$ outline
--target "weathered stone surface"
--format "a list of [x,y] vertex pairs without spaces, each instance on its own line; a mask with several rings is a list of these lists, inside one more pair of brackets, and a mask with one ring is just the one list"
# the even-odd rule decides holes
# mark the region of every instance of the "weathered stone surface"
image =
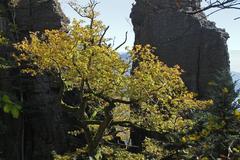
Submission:
[[37,31],[45,29],[56,29],[61,27],[64,23],[68,22],[68,20],[63,13],[60,7],[60,4],[55,0],[20,0],[16,8],[16,19],[17,27],[18,25],[20,31],[29,31],[29,30],[33,31]]
[[[0,121],[6,128],[5,132],[0,132],[0,159],[9,160],[52,160],[51,152],[54,151],[61,153],[66,152],[69,148],[69,138],[67,135],[67,130],[70,129],[68,125],[66,125],[63,114],[65,114],[60,104],[60,101],[62,93],[60,80],[55,78],[53,75],[46,75],[35,77],[31,77],[21,74],[17,68],[10,68],[8,69],[0,68],[0,91],[6,91],[22,102],[23,111],[19,119],[15,120],[6,114],[0,113]],[[29,31],[37,31],[47,29],[60,29],[67,21],[61,10],[58,2],[54,0],[20,0],[18,5],[16,8],[16,19],[15,19],[19,33],[20,38],[27,36]],[[11,59],[11,55],[14,50],[12,47],[0,46],[0,55],[6,59]],[[9,14],[7,18],[9,23],[13,21],[11,14]],[[0,1],[1,4],[6,6],[6,1]],[[5,33],[10,34],[10,26]],[[11,38],[13,35],[7,35]],[[18,39],[12,39],[15,41]]]
[[198,93],[200,97],[208,97],[207,92],[209,82],[214,80],[216,73],[220,71],[227,70],[229,73],[229,56],[226,42],[229,37],[225,30],[217,28],[213,22],[208,21],[203,13],[196,14],[194,15],[185,13],[200,8],[200,0],[183,0],[179,1],[167,0],[136,0],[136,4],[132,8],[131,18],[133,23],[135,34],[135,44],[150,44],[158,49],[156,52],[162,60],[170,66],[173,66],[179,64],[184,71],[183,78],[189,89]]
[[51,76],[46,75],[33,78],[26,77],[19,73],[17,69],[12,68],[7,70],[0,70],[0,88],[19,100],[22,101],[23,110],[19,119],[12,119],[10,115],[6,114],[1,114],[1,121],[7,128],[5,132],[0,138],[2,154],[0,156],[8,160],[20,159],[23,157],[28,160],[35,159],[33,160],[51,159],[51,151],[56,150],[54,151],[61,152],[66,151],[68,141],[67,136],[67,129],[63,120],[63,111],[59,103],[61,96],[61,86],[58,80]]

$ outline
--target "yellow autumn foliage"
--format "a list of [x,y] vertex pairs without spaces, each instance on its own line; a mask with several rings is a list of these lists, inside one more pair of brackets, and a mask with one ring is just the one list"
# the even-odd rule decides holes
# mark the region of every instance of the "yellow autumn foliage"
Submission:
[[[149,45],[143,46],[137,45],[131,50],[127,50],[131,60],[123,60],[117,51],[112,46],[108,44],[108,39],[104,37],[105,32],[107,28],[103,25],[101,21],[94,20],[90,25],[85,25],[84,22],[75,20],[68,28],[68,32],[59,30],[46,30],[42,33],[38,32],[32,32],[29,39],[26,39],[14,46],[22,53],[15,56],[19,66],[24,73],[30,73],[31,75],[42,74],[46,72],[54,72],[63,82],[66,90],[77,88],[84,91],[82,97],[90,101],[99,101],[94,114],[90,117],[84,117],[83,120],[94,120],[96,114],[104,111],[106,117],[113,113],[113,117],[108,125],[102,128],[101,123],[87,125],[88,130],[94,133],[90,140],[96,140],[100,145],[101,141],[97,137],[99,133],[104,134],[98,130],[106,131],[114,121],[128,121],[133,124],[146,129],[159,132],[172,131],[184,131],[193,125],[190,119],[183,115],[191,110],[203,109],[211,105],[212,101],[201,101],[196,99],[194,93],[188,91],[180,76],[182,71],[179,66],[169,67],[161,61],[154,53],[154,49]],[[127,159],[135,159],[130,157],[137,157],[140,159],[144,159],[143,155],[131,154],[124,151],[120,151],[115,153],[116,158],[119,154]],[[157,152],[159,149],[148,147],[148,152]],[[131,111],[131,107],[133,104],[137,106],[137,112]],[[102,140],[105,136],[105,141],[112,140],[110,136],[102,135]],[[107,108],[110,103],[114,103],[111,109]],[[133,63],[138,65],[134,68],[132,66]],[[79,107],[85,112],[84,108]],[[131,69],[131,74],[128,73]],[[72,134],[79,134],[77,132]]]

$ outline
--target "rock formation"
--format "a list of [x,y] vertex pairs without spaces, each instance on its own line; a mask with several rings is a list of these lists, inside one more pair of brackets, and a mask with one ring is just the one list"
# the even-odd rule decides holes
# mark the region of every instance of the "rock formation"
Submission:
[[34,31],[38,31],[44,29],[57,29],[61,27],[68,21],[64,14],[63,13],[60,7],[60,4],[55,0],[20,0],[16,8],[16,22],[21,31],[30,31],[28,30]]
[[133,23],[135,34],[135,44],[150,44],[158,49],[156,51],[158,57],[170,66],[173,66],[177,64],[184,70],[183,78],[189,89],[198,93],[200,98],[204,98],[208,97],[208,84],[210,81],[214,81],[215,77],[218,72],[227,71],[230,79],[229,68],[229,56],[226,42],[229,37],[225,30],[217,28],[213,22],[208,21],[203,13],[193,14],[188,13],[194,10],[199,9],[201,0],[182,0],[178,1],[172,0],[137,0],[132,9],[131,18]]
[[[61,86],[60,81],[55,78],[51,75],[38,76],[33,78],[20,74],[17,68],[0,68],[0,90],[10,93],[12,95],[22,102],[23,111],[19,119],[13,120],[9,115],[0,113],[0,123],[5,126],[4,132],[0,131],[0,160],[48,160],[52,159],[51,152],[56,150],[58,153],[65,152],[69,148],[68,144],[67,127],[62,119],[63,115],[62,107],[60,106],[61,92]],[[0,6],[6,10],[0,14],[1,27],[0,30],[10,39],[15,42],[28,35],[28,31],[40,31],[46,29],[60,29],[67,21],[60,8],[59,3],[55,0],[19,0],[19,2],[15,8],[11,8],[7,4],[8,1],[0,1]],[[11,46],[0,46],[0,52],[1,56],[10,61],[13,50]],[[16,31],[12,31],[14,28],[13,24],[16,24]]]

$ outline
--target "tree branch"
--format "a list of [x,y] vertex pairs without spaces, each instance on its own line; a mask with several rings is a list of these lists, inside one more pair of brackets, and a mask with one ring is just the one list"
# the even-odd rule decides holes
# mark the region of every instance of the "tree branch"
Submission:
[[122,42],[124,43],[122,43],[117,47],[113,50],[116,51],[117,50],[124,45],[127,41],[128,36],[128,32],[126,32],[125,35],[125,40]]
[[89,143],[88,148],[88,152],[90,156],[94,156],[96,152],[98,146],[100,142],[101,141],[104,134],[104,133],[111,123],[112,119],[113,121],[112,109],[116,107],[114,103],[110,103],[104,110],[105,114],[105,119],[103,121],[100,125],[96,134],[91,142]]
[[237,6],[240,5],[240,1],[239,3],[238,0],[225,0],[219,1],[221,0],[217,0],[213,2],[211,1],[210,0],[209,5],[201,9],[193,11],[187,12],[185,13],[191,14],[195,14],[206,11],[207,10],[214,8],[218,8],[222,10],[223,9],[240,9],[240,7]]
[[110,103],[117,103],[128,104],[132,104],[138,101],[135,100],[130,100],[130,101],[119,99],[109,97],[105,95],[101,92],[99,93],[95,93],[90,86],[89,82],[87,81],[86,80],[86,84],[88,88],[88,92],[93,94],[95,96],[102,99],[107,102]]
[[108,25],[107,28],[106,27],[99,41],[98,47],[99,45],[101,48],[102,44],[102,41],[106,33],[109,28],[109,27]]

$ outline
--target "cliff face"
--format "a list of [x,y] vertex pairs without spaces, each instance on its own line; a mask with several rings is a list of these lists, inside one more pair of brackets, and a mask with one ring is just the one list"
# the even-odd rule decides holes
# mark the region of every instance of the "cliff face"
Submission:
[[17,4],[16,11],[16,21],[17,25],[21,32],[22,31],[30,31],[28,30],[34,31],[38,31],[44,29],[57,29],[61,27],[68,21],[64,14],[63,13],[60,7],[60,4],[55,0],[19,0],[21,1]]
[[162,60],[170,66],[173,66],[179,64],[184,71],[183,78],[189,89],[198,93],[200,97],[208,97],[208,82],[213,81],[216,75],[219,71],[227,71],[229,74],[229,56],[226,42],[229,36],[223,29],[217,28],[213,22],[208,21],[203,13],[193,15],[185,13],[200,8],[200,0],[183,0],[179,1],[159,0],[136,0],[136,4],[132,8],[131,18],[133,23],[135,34],[135,44],[150,44],[158,49],[156,52],[159,57]]
[[[34,77],[31,77],[21,74],[17,68],[0,68],[0,90],[10,93],[12,95],[22,102],[23,111],[19,119],[13,120],[9,115],[0,113],[0,121],[5,127],[5,131],[0,133],[0,159],[7,160],[48,160],[52,159],[51,152],[54,150],[60,153],[65,152],[68,147],[67,126],[63,119],[63,115],[64,113],[60,105],[61,93],[61,82],[52,75],[46,75]],[[60,29],[67,21],[61,10],[58,2],[54,0],[20,0],[14,11],[15,18],[13,20],[13,8],[8,8],[2,19],[4,19],[3,27],[8,24],[6,28],[0,29],[5,32],[9,38],[13,38],[11,31],[11,24],[15,21],[20,39],[27,36],[29,31],[37,31],[47,29]],[[0,52],[1,56],[9,60],[14,49],[10,46],[0,46]],[[1,0],[0,5],[7,7],[6,2],[2,1]],[[19,39],[13,39],[13,41],[18,41]]]

